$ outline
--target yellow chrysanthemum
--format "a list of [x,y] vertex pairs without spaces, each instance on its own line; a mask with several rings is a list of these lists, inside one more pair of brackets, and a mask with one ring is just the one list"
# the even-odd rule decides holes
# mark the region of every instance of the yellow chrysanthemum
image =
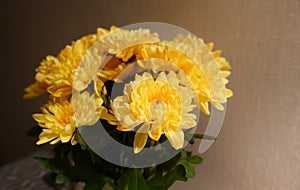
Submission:
[[[171,42],[164,42],[185,53],[199,64],[197,69],[201,69],[205,75],[209,84],[210,89],[211,93],[210,92],[209,102],[217,108],[223,111],[222,103],[226,103],[228,97],[232,96],[232,91],[225,88],[225,84],[228,83],[227,77],[231,74],[229,71],[230,67],[229,63],[223,58],[219,57],[221,51],[216,51],[212,53],[213,57],[207,54],[211,54],[211,51],[213,44],[204,44],[202,39],[199,39],[190,35],[184,36],[180,35]],[[190,73],[198,73],[198,71],[193,71]],[[216,60],[217,66],[215,63]]]
[[[217,51],[211,55],[212,44],[205,45],[202,40],[189,35],[185,36],[180,35],[172,41],[165,41],[161,43],[139,45],[136,49],[140,50],[135,55],[137,60],[143,60],[151,58],[160,59],[164,60],[175,65],[185,72],[190,78],[193,84],[193,88],[198,91],[198,106],[205,114],[209,114],[208,101],[217,108],[221,110],[223,109],[222,103],[226,103],[228,97],[232,96],[232,91],[224,87],[228,82],[227,78],[230,74],[230,64],[223,58],[219,57],[220,51]],[[153,72],[164,66],[153,64]],[[143,65],[139,64],[143,67],[147,67],[147,65]],[[216,65],[214,61],[219,61]]]
[[73,112],[71,103],[67,101],[59,102],[54,102],[50,101],[41,108],[41,109],[43,113],[41,114],[33,114],[33,118],[38,122],[39,126],[43,128],[42,132],[39,136],[39,140],[36,144],[40,145],[45,143],[50,142],[50,144],[54,144],[60,141],[64,143],[69,141],[72,138],[72,144],[76,144],[74,140],[73,135],[75,131],[75,125],[73,119]]
[[149,29],[143,29],[141,28],[137,30],[126,30],[118,28],[99,40],[99,45],[100,51],[107,51],[108,49],[108,53],[115,55],[119,58],[122,57],[123,62],[127,62],[132,56],[134,52],[135,48],[131,48],[139,44],[152,43],[154,43],[159,42],[159,38],[157,33],[151,33]]
[[151,31],[147,29],[130,30],[126,30],[118,28],[114,28],[113,31],[108,34],[102,38],[98,41],[96,46],[98,51],[109,54],[109,56],[106,56],[103,62],[105,65],[101,70],[99,74],[100,78],[105,81],[106,80],[113,80],[115,81],[119,74],[124,70],[127,65],[126,63],[133,55],[137,53],[138,50],[136,45],[148,43],[155,43],[159,41],[158,34],[149,32]]
[[[95,100],[94,95],[90,96],[90,94],[86,91],[81,94],[76,94],[74,98],[75,100],[73,106],[71,101],[61,99],[57,99],[51,100],[41,108],[42,113],[38,114],[33,114],[33,117],[43,129],[39,136],[39,141],[36,141],[38,145],[50,142],[50,144],[54,144],[60,141],[64,143],[71,141],[72,144],[76,144],[74,137],[74,133],[78,127],[89,125],[93,125],[98,119],[98,115],[90,110],[95,110],[96,104],[100,105],[103,103]],[[73,108],[74,105],[78,108],[75,111]],[[98,99],[100,101],[103,99]]]
[[[51,56],[47,56],[45,60],[42,61],[40,66],[36,70],[37,73],[35,77],[36,82],[25,89],[26,95],[25,93],[24,98],[30,98],[35,97],[47,92],[56,97],[68,96],[72,93],[73,81],[73,77],[76,70],[80,64],[88,49],[101,37],[109,32],[105,29],[99,28],[96,34],[85,36],[69,45],[68,45],[61,51],[57,57]],[[91,70],[95,68],[96,67],[90,64],[87,64],[88,68],[85,72],[83,76],[89,76]],[[91,79],[84,78],[83,83],[87,82]],[[82,84],[78,84],[78,88],[82,88]],[[92,69],[88,69],[91,67]]]
[[[212,52],[214,57],[219,65],[220,69],[223,71],[229,71],[231,68],[230,64],[225,58],[220,56],[222,52],[221,50],[217,50],[213,52]],[[206,44],[206,46],[211,52],[213,49],[214,44],[213,43],[210,43]]]
[[[112,56],[105,57],[107,53],[123,57],[123,61],[127,61],[132,55],[133,50],[130,48],[132,45],[146,43],[151,43],[159,41],[158,35],[150,33],[149,29],[129,30],[125,30],[117,28],[113,26],[110,31],[100,28],[98,29],[96,34],[85,36],[69,45],[62,50],[57,57],[51,56],[47,56],[45,60],[42,61],[40,66],[36,70],[37,73],[35,77],[36,82],[25,89],[25,93],[24,98],[32,98],[38,96],[47,92],[56,97],[69,96],[72,92],[72,87],[79,91],[84,90],[92,80],[96,80],[96,76],[99,75],[102,80],[114,80],[119,73],[126,67],[126,64],[118,60],[118,64],[111,64],[116,60],[111,60],[103,67],[99,66],[104,63]],[[94,43],[95,47],[91,48]],[[99,67],[102,69],[99,72]]]
[[90,95],[89,91],[85,91],[81,93],[73,93],[72,101],[72,105],[74,114],[75,123],[77,127],[80,127],[88,125],[92,125],[96,123],[99,119],[99,117],[97,111],[101,106],[103,102],[102,98],[95,97],[95,94]]
[[127,65],[123,62],[114,56],[105,56],[106,60],[104,62],[105,65],[98,74],[101,80],[105,81],[110,80],[115,81],[119,74],[124,70]]
[[142,126],[137,131],[134,141],[134,152],[137,153],[142,150],[146,143],[148,136],[152,139],[157,141],[163,133],[165,134],[171,144],[175,149],[179,149],[183,147],[184,139],[184,134],[182,129],[188,129],[196,126],[196,116],[190,113],[195,106],[192,103],[192,97],[194,97],[194,91],[189,88],[184,87],[180,82],[179,76],[172,72],[166,75],[164,72],[160,73],[155,80],[150,74],[145,72],[142,76],[136,75],[135,80],[126,85],[124,91],[124,96],[119,96],[114,99],[113,106],[115,116],[120,123],[117,129],[123,131],[130,131],[142,123]]
[[[198,67],[194,61],[189,57],[185,54],[183,52],[179,51],[173,47],[166,44],[159,43],[157,44],[144,44],[139,47],[140,52],[135,55],[137,60],[141,60],[142,61],[138,61],[138,65],[146,69],[150,69],[154,71],[161,70],[167,70],[171,68],[169,64],[167,65],[159,60],[163,60],[168,63],[174,64],[176,67],[185,72],[186,76],[193,71],[199,71],[193,75],[197,77],[197,81],[192,81],[194,85],[193,89],[197,90],[199,95],[199,100],[201,97],[201,100],[205,99],[205,101],[209,100],[210,88],[207,80],[204,74],[201,69],[197,69]],[[145,64],[142,60],[149,60],[150,59],[152,63],[150,65],[147,61]],[[204,112],[209,109],[203,109],[200,105],[199,108]]]

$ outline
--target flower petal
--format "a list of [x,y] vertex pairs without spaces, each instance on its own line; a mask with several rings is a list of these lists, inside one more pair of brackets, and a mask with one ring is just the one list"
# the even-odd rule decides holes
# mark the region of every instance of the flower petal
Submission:
[[184,141],[184,134],[182,130],[175,131],[175,132],[170,130],[166,132],[165,133],[165,134],[169,141],[172,146],[177,150],[183,147]]
[[162,133],[162,129],[160,125],[161,124],[158,124],[154,123],[153,125],[152,123],[152,128],[148,133],[150,138],[156,141],[158,141]]
[[145,123],[144,125],[140,127],[135,135],[134,140],[134,153],[139,153],[144,147],[147,141],[148,135],[147,131],[149,127],[149,124]]
[[195,122],[196,116],[197,115],[191,114],[187,114],[185,115],[184,115],[181,121],[180,125],[181,129],[189,129],[195,127],[197,124],[196,120]]
[[230,97],[233,96],[233,92],[229,89],[225,89],[227,99],[228,98]]
[[60,137],[62,143],[66,143],[67,142],[71,139],[72,135],[66,134],[61,134]]
[[44,123],[48,120],[45,119],[45,115],[43,114],[33,114],[32,116],[34,119],[35,120],[38,122],[43,122]]
[[199,106],[201,111],[207,115],[211,114],[210,113],[208,105],[208,102],[199,102]]

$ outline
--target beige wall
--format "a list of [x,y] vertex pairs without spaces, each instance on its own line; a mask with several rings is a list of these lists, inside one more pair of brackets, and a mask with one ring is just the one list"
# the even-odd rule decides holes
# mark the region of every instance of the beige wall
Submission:
[[211,149],[203,155],[205,162],[198,168],[197,176],[187,183],[178,183],[171,189],[238,190],[258,190],[262,189],[273,190],[300,190],[300,83],[300,65],[299,61],[300,45],[300,0],[270,0],[266,1],[256,0],[249,1],[233,0],[226,1],[218,0],[177,0],[169,1],[157,0],[147,1],[143,0],[119,1],[86,1],[86,5],[79,1],[69,1],[21,1],[17,3],[4,6],[1,17],[6,28],[2,31],[5,38],[3,47],[4,59],[2,63],[5,69],[1,81],[9,82],[6,87],[2,86],[1,95],[5,114],[1,116],[3,122],[0,142],[1,150],[0,160],[7,161],[17,158],[33,150],[33,140],[24,137],[25,131],[31,127],[34,123],[30,117],[31,113],[37,111],[42,99],[25,102],[21,99],[22,88],[33,81],[34,69],[47,53],[55,54],[66,44],[82,35],[94,32],[98,26],[107,27],[112,24],[122,26],[137,22],[150,21],[167,22],[184,28],[206,40],[215,42],[215,46],[223,50],[223,55],[227,57],[233,67],[230,85],[236,95],[230,99],[224,126],[217,141]]

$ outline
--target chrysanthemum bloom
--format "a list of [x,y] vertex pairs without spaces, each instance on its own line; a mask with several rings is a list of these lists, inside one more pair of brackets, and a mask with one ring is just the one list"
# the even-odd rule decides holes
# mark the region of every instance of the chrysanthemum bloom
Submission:
[[[98,29],[97,34],[88,35],[74,42],[61,51],[57,57],[51,56],[47,56],[46,58],[36,70],[36,82],[32,85],[25,89],[26,93],[24,97],[29,98],[37,96],[47,92],[54,98],[42,108],[44,115],[51,115],[58,121],[62,121],[58,118],[64,118],[67,123],[55,122],[62,126],[66,126],[66,128],[57,128],[51,127],[51,130],[46,127],[41,136],[40,142],[46,142],[50,141],[54,143],[60,140],[64,142],[74,133],[74,118],[68,119],[68,106],[71,93],[78,91],[83,91],[93,80],[95,87],[97,110],[99,117],[108,120],[109,124],[118,125],[118,129],[126,131],[131,130],[137,126],[143,124],[139,132],[136,136],[136,144],[136,152],[140,151],[139,147],[146,141],[140,139],[145,139],[146,135],[142,135],[141,131],[148,131],[150,138],[157,140],[161,134],[166,134],[172,145],[176,148],[180,147],[181,141],[175,142],[172,133],[172,127],[159,127],[161,132],[155,132],[156,137],[152,131],[158,130],[155,126],[160,125],[159,122],[152,123],[149,114],[143,118],[134,111],[133,102],[128,109],[135,119],[125,115],[122,120],[123,115],[116,116],[122,109],[115,108],[115,114],[111,109],[107,109],[99,104],[102,100],[103,94],[99,89],[105,90],[104,82],[108,80],[117,81],[119,74],[123,72],[125,68],[136,62],[139,67],[145,69],[149,69],[155,72],[172,70],[163,61],[154,61],[156,59],[171,63],[182,71],[188,77],[180,78],[181,82],[190,80],[192,85],[186,83],[184,94],[191,92],[196,93],[195,101],[202,112],[209,114],[208,102],[222,111],[223,107],[222,104],[226,102],[228,97],[232,96],[232,92],[224,86],[228,83],[227,77],[230,75],[230,66],[225,58],[220,57],[220,51],[212,52],[212,44],[204,44],[202,40],[195,37],[187,36],[179,36],[172,41],[166,41],[160,42],[157,33],[151,33],[148,29],[130,30],[125,30],[112,27],[110,31],[103,29]],[[49,126],[54,119],[48,120],[49,116],[34,115],[35,118],[41,126]],[[158,102],[150,104],[150,111],[155,108],[163,112],[159,114],[165,114],[165,103]],[[134,90],[133,86],[127,85],[127,90],[124,96],[127,102],[132,101],[130,93],[128,89]],[[164,83],[160,74],[161,78],[152,79],[153,85],[158,85]],[[172,86],[168,91],[173,92],[172,89],[179,89],[184,87],[171,82]],[[113,105],[117,106],[117,102],[121,99],[116,99]],[[65,114],[60,111],[54,111],[67,109]],[[174,127],[175,133],[180,135],[180,130],[176,131]],[[182,123],[182,116],[177,115]],[[79,118],[77,126],[81,126]],[[184,98],[180,96],[180,102]],[[140,99],[145,96],[139,95]],[[150,60],[150,65],[146,61]],[[161,120],[161,118],[156,118],[156,120]],[[150,81],[149,77],[144,76]],[[172,76],[171,72],[168,76]],[[120,125],[118,121],[122,121]]]
[[99,51],[104,52],[110,56],[106,56],[106,60],[102,61],[105,65],[101,70],[99,74],[100,78],[105,81],[106,80],[115,80],[118,76],[126,67],[129,60],[133,55],[137,54],[138,49],[134,47],[138,45],[150,43],[156,43],[160,41],[157,33],[151,33],[149,29],[127,30],[116,28],[108,34],[99,40],[95,46]]
[[108,31],[104,29],[99,28],[97,34],[85,36],[69,45],[68,45],[61,51],[57,57],[49,55],[46,59],[42,61],[40,66],[36,70],[36,77],[35,75],[36,82],[25,89],[26,95],[25,93],[24,98],[32,98],[38,96],[47,92],[56,97],[61,97],[70,95],[72,93],[73,81],[73,77],[76,70],[80,64],[84,55],[85,55],[88,49],[100,38],[104,35],[108,33]]
[[[76,94],[73,98],[73,103],[65,99],[54,99],[45,104],[41,109],[42,113],[38,114],[33,114],[33,117],[43,129],[39,136],[39,139],[36,144],[40,145],[45,143],[50,142],[50,144],[54,144],[60,141],[64,143],[71,141],[72,144],[76,144],[74,137],[74,133],[78,127],[84,126],[91,125],[95,124],[99,118],[95,111],[94,112],[91,110],[95,110],[97,106],[102,104],[102,99],[95,100],[94,95],[90,96],[90,94],[86,91],[80,94]],[[73,107],[77,107],[74,111]]]
[[188,129],[196,126],[196,116],[190,112],[194,109],[195,105],[192,104],[192,97],[194,97],[194,91],[180,83],[181,81],[179,77],[176,73],[172,71],[168,74],[161,72],[155,80],[150,73],[145,72],[142,76],[138,75],[135,76],[135,80],[125,85],[124,91],[124,95],[116,97],[113,101],[113,107],[115,116],[120,123],[117,129],[123,131],[133,131],[137,126],[141,126],[137,130],[134,140],[134,152],[137,153],[143,149],[146,143],[148,136],[153,140],[158,141],[162,134],[165,134],[172,146],[176,149],[182,148],[184,143],[184,136],[183,129]]
[[[48,92],[55,97],[69,96],[74,88],[79,91],[84,90],[92,80],[97,80],[95,76],[100,76],[101,80],[112,80],[126,67],[125,63],[116,59],[117,63],[112,65],[113,60],[111,61],[99,70],[99,68],[102,63],[106,63],[107,58],[105,56],[108,54],[114,55],[120,53],[120,50],[132,46],[132,45],[159,41],[158,35],[150,33],[150,31],[146,29],[132,30],[130,31],[117,28],[112,25],[110,31],[100,28],[98,29],[96,34],[85,36],[69,45],[68,45],[59,53],[57,57],[49,55],[42,61],[40,66],[36,70],[37,73],[35,77],[36,82],[25,89],[26,95],[25,93],[24,98],[32,98]],[[130,48],[128,48],[127,55],[123,54],[123,60],[127,61],[132,55]]]
[[[163,42],[166,44],[177,49],[178,50],[185,53],[189,57],[196,62],[194,67],[187,73],[193,82],[195,88],[200,90],[203,85],[203,78],[205,78],[209,88],[207,93],[204,97],[199,93],[198,99],[201,101],[197,103],[201,109],[204,113],[209,114],[208,103],[209,102],[215,107],[220,110],[224,110],[222,104],[227,102],[227,98],[233,95],[232,91],[225,86],[228,82],[227,78],[230,74],[230,66],[226,59],[218,56],[222,53],[220,50],[214,52],[210,52],[214,44],[204,44],[202,39],[189,35],[186,36],[180,35],[172,41],[168,42]],[[200,73],[204,73],[203,77]]]
[[25,89],[26,93],[24,96],[25,98],[29,98],[37,96],[47,92],[51,94],[52,96],[56,97],[60,97],[70,95],[72,92],[72,86],[73,82],[72,78],[76,68],[77,68],[81,61],[82,56],[86,53],[86,50],[97,40],[96,35],[90,35],[83,38],[75,42],[71,46],[67,46],[64,50],[63,49],[57,57],[51,56],[47,56],[45,60],[42,61],[40,66],[36,70],[37,73],[35,77],[36,81],[33,85],[30,86]]
[[[211,52],[212,44],[204,44],[202,40],[189,35],[185,36],[180,35],[172,41],[163,41],[162,43],[150,44],[144,44],[134,48],[139,50],[136,55],[136,60],[159,59],[164,60],[174,64],[175,65],[185,72],[192,82],[193,86],[198,92],[198,107],[206,114],[210,114],[208,106],[209,102],[218,109],[223,110],[222,104],[226,102],[228,97],[232,96],[232,90],[226,89],[225,85],[229,82],[226,78],[230,75],[230,64],[223,58],[219,57],[221,51]],[[152,71],[158,70],[162,67],[166,67],[163,65],[155,65],[154,63]],[[142,64],[140,65],[146,67],[148,65]]]

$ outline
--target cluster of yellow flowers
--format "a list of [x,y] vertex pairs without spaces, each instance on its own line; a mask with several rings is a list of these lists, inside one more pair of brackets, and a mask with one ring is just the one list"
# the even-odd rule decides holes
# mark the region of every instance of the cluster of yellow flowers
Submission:
[[[49,100],[41,109],[42,113],[32,115],[42,129],[37,144],[47,143],[54,144],[58,142],[70,142],[76,144],[74,135],[78,127],[93,125],[101,118],[107,120],[111,125],[116,125],[118,130],[125,131],[134,131],[138,126],[134,141],[134,152],[137,153],[143,149],[148,138],[158,141],[162,134],[166,135],[171,145],[176,149],[182,148],[184,139],[183,129],[188,129],[196,126],[196,116],[192,113],[194,100],[199,109],[206,114],[210,114],[209,109],[209,103],[218,109],[223,110],[222,104],[226,102],[228,97],[232,96],[232,91],[224,87],[228,82],[227,78],[230,74],[230,65],[225,58],[220,57],[221,51],[213,51],[213,43],[206,44],[200,39],[189,35],[185,36],[180,35],[172,41],[160,41],[158,34],[152,33],[148,29],[128,30],[113,27],[109,30],[99,28],[96,34],[85,36],[67,46],[56,56],[47,56],[36,70],[35,83],[26,88],[24,98],[32,98],[47,93],[49,94]],[[136,71],[142,71],[135,75],[134,80],[124,86],[124,94],[111,101],[110,107],[104,106],[103,95],[107,95],[104,83],[109,80],[116,82],[122,82],[118,76],[127,69],[130,71],[130,65]],[[92,94],[85,90],[93,80],[96,92]],[[150,70],[158,75],[153,76],[144,70]],[[97,110],[96,114],[89,110]],[[73,107],[80,107],[79,111]],[[77,102],[72,102],[75,98]]]

